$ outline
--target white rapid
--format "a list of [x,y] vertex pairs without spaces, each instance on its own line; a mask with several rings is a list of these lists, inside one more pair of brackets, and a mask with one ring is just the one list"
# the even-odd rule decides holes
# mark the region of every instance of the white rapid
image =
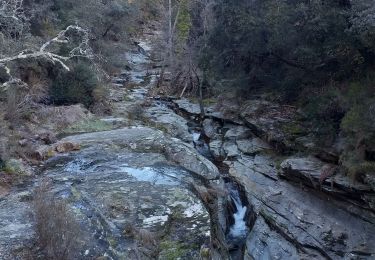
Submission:
[[230,231],[229,235],[233,238],[241,238],[246,237],[247,233],[247,227],[245,221],[245,217],[247,209],[247,207],[242,205],[239,194],[237,190],[231,190],[231,197],[235,205],[237,211],[235,212],[233,216],[234,220],[234,224],[233,225],[230,229]]
[[198,142],[201,135],[199,132],[193,132],[192,134],[194,143],[197,143]]

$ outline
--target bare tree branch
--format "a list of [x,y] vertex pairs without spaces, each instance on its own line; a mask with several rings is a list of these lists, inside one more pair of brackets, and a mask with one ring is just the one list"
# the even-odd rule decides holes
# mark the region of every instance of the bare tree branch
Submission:
[[[66,29],[61,31],[56,37],[48,41],[41,46],[38,51],[30,52],[26,53],[24,51],[14,56],[4,58],[0,59],[0,64],[5,64],[17,60],[33,58],[44,58],[50,61],[55,64],[56,63],[60,64],[67,71],[71,70],[65,62],[74,57],[78,57],[93,58],[93,53],[89,45],[89,36],[88,31],[78,26],[69,25]],[[69,55],[65,56],[59,55],[51,51],[47,51],[48,47],[50,47],[53,43],[64,44],[70,43],[69,33],[77,33],[81,36],[81,41],[78,45],[70,50]],[[10,75],[9,69],[5,66],[9,75]]]

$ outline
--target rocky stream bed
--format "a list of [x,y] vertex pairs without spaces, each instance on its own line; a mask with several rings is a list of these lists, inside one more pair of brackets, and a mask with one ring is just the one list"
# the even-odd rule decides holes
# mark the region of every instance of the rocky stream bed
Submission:
[[[80,150],[60,154],[46,161],[40,171],[38,179],[17,187],[0,201],[0,259],[17,259],[16,255],[25,247],[32,247],[35,233],[31,205],[34,187],[45,177],[53,182],[52,191],[56,198],[66,201],[86,234],[81,252],[76,255],[80,259],[375,259],[375,212],[373,204],[374,190],[370,185],[351,182],[341,175],[321,177],[322,168],[333,164],[312,155],[281,155],[280,150],[293,150],[293,144],[309,146],[309,142],[302,138],[296,141],[284,136],[278,123],[293,120],[293,112],[280,113],[281,108],[257,100],[251,101],[241,108],[231,104],[220,107],[206,107],[206,117],[200,121],[200,106],[188,100],[169,97],[151,97],[147,95],[156,78],[155,61],[152,57],[152,48],[155,35],[150,34],[139,42],[134,51],[127,54],[123,57],[131,61],[130,68],[114,78],[111,93],[114,111],[112,116],[99,119],[117,126],[113,130],[72,135],[64,137],[60,142],[79,144]],[[269,114],[262,116],[255,112],[260,106],[269,110]],[[229,112],[242,109],[241,117],[237,117]],[[149,240],[142,239],[142,234],[147,234]]]

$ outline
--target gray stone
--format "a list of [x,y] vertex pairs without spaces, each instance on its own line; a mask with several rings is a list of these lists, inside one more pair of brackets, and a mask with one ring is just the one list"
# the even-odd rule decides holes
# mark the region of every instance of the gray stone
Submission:
[[180,139],[187,142],[192,142],[192,135],[188,132],[187,120],[180,116],[174,113],[174,111],[166,107],[157,106],[155,107],[151,107],[147,109],[145,115],[149,121],[152,121],[155,126],[161,126],[165,128],[166,132],[172,136]]
[[262,100],[251,100],[246,102],[241,108],[241,117],[245,123],[256,135],[272,145],[275,148],[281,152],[286,152],[295,149],[294,139],[307,134],[303,131],[306,131],[297,119],[298,114],[295,108],[272,103]]
[[17,193],[12,193],[4,198],[0,202],[0,218],[1,222],[0,229],[0,259],[15,259],[12,251],[18,248],[28,247],[32,243],[35,232],[33,226],[34,224],[30,216],[32,216],[32,209],[27,201],[20,200],[20,196],[22,192],[15,192]]
[[217,135],[219,127],[220,127],[218,123],[211,119],[205,119],[202,124],[203,125],[203,129],[205,134],[208,138],[212,139]]
[[221,159],[225,158],[225,153],[223,149],[223,142],[220,140],[214,140],[209,143],[209,147],[212,154],[216,160],[223,160]]
[[297,260],[301,258],[299,258],[298,250],[293,244],[288,241],[285,241],[283,237],[276,231],[271,229],[262,217],[259,217],[256,221],[246,241],[244,257],[245,260],[262,259],[293,259]]
[[163,134],[163,132],[151,128],[143,127],[132,127],[115,130],[102,132],[91,133],[73,136],[62,139],[62,142],[72,142],[81,144],[83,147],[93,143],[99,143],[114,144],[133,149],[133,150],[145,152],[152,151],[163,153],[174,162],[184,167],[188,170],[200,175],[204,178],[210,179],[214,179],[218,178],[219,174],[217,167],[208,160],[197,153],[193,146],[187,144],[175,138],[169,138]]
[[366,174],[364,181],[365,179],[365,183],[366,183],[371,187],[374,192],[375,190],[375,176],[372,174]]
[[368,193],[372,191],[371,186],[356,181],[354,182],[347,176],[340,172],[337,173],[334,165],[327,164],[313,157],[308,157],[304,158],[290,158],[283,161],[280,165],[280,175],[289,180],[303,183],[316,189],[321,189],[329,193],[346,197],[360,199],[362,193]]
[[268,152],[272,151],[272,147],[268,144],[259,138],[254,137],[254,138],[249,139],[237,140],[236,143],[238,147],[239,150],[245,154],[250,155],[254,155],[263,152]]
[[235,142],[224,142],[223,148],[226,156],[226,158],[230,158],[232,159],[238,157],[240,153]]
[[227,140],[239,140],[248,138],[252,136],[252,133],[250,129],[246,127],[242,126],[238,126],[232,125],[234,126],[229,126],[229,130],[225,133],[224,138]]
[[[360,257],[360,255],[373,255],[375,246],[375,235],[373,231],[374,220],[370,212],[359,208],[353,211],[353,206],[341,200],[327,199],[277,178],[271,178],[267,175],[270,171],[269,167],[264,167],[250,157],[236,162],[226,162],[230,167],[229,174],[244,187],[249,201],[258,217],[246,242],[246,259],[256,259],[262,255],[269,259],[275,258],[300,259],[323,259],[327,258],[336,259],[348,257]],[[301,165],[301,169],[317,168],[318,164],[312,163],[308,165],[298,162],[294,165]],[[260,161],[269,166],[274,165],[271,158],[263,157]]]
[[187,99],[181,99],[177,100],[172,101],[177,105],[179,109],[193,115],[200,115],[201,112],[199,104],[195,103],[193,103]]

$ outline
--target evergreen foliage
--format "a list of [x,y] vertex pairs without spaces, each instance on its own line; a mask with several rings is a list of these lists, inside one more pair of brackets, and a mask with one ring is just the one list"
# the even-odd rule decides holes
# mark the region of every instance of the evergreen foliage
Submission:
[[78,62],[71,71],[63,71],[59,73],[55,80],[54,80],[50,89],[50,94],[51,102],[56,105],[64,105],[80,103],[84,104],[86,107],[90,107],[93,103],[94,99],[93,94],[94,89],[98,86],[98,81],[96,76],[93,71],[87,63],[83,62]]

